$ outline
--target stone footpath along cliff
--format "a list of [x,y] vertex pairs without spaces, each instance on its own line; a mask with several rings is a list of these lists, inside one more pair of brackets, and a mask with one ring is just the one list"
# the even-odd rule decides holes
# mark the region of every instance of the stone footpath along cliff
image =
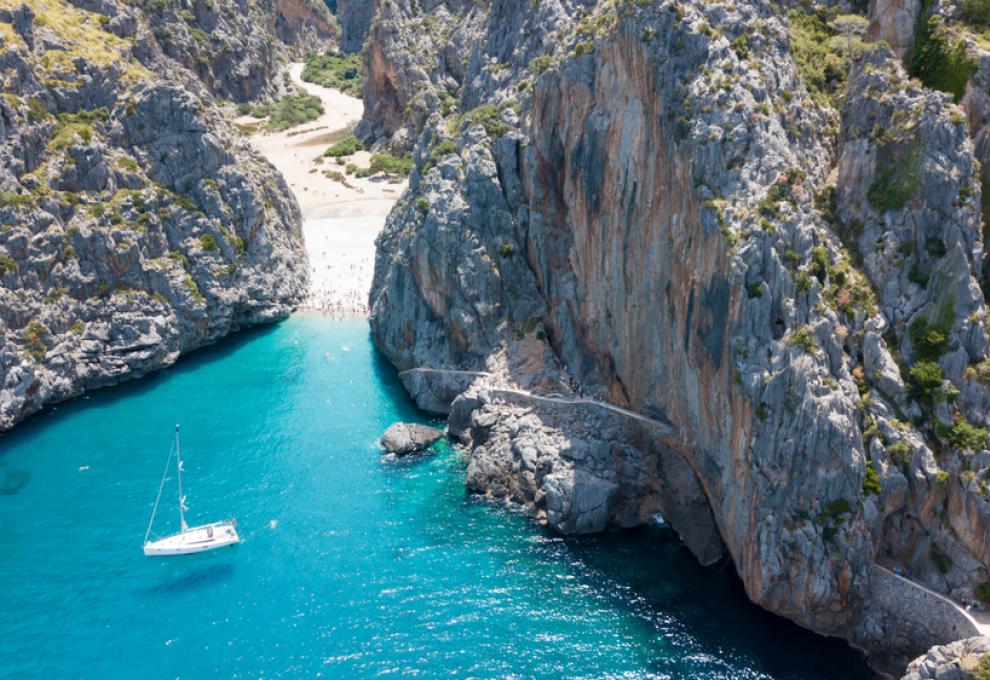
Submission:
[[[881,670],[896,674],[933,642],[887,612],[870,580],[877,564],[902,570],[934,590],[968,601],[990,595],[989,392],[981,197],[978,70],[973,69],[964,114],[927,62],[905,66],[892,48],[838,35],[835,8],[788,9],[769,2],[573,0],[414,3],[398,0],[381,6],[364,49],[366,113],[358,133],[398,150],[411,149],[417,166],[380,239],[370,319],[377,344],[396,367],[484,371],[483,375],[407,373],[405,382],[421,405],[450,413],[450,430],[470,450],[469,487],[522,506],[529,515],[567,533],[644,523],[661,511],[702,562],[731,559],[753,601],[816,631],[849,639]],[[954,47],[925,33],[919,49],[953,64]],[[618,408],[567,402],[576,384],[585,396]],[[874,2],[873,18],[897,10]]]
[[[0,0],[0,307],[0,431],[46,405],[171,364],[181,354],[243,327],[285,317],[305,295],[307,270],[298,207],[281,177],[228,126],[206,86],[224,96],[252,96],[266,90],[274,56],[273,33],[307,44],[319,34],[307,17],[324,15],[304,2],[279,2],[269,8],[217,2],[180,5],[161,1],[145,9],[108,0],[29,0],[24,4]],[[172,41],[186,32],[202,33],[202,50],[174,53]],[[242,74],[236,64],[255,61],[261,53],[264,71],[235,86]],[[194,73],[183,67],[184,55],[203,65]],[[270,19],[265,24],[250,25],[259,11]]]

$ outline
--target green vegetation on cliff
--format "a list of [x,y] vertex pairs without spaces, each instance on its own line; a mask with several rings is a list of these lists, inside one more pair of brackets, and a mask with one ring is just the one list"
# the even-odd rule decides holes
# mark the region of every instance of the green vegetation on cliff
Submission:
[[952,94],[957,102],[961,100],[968,82],[977,70],[977,60],[968,54],[965,43],[951,39],[941,29],[941,18],[931,14],[932,4],[931,0],[923,0],[915,31],[915,40],[907,60],[909,74],[918,78],[928,87]]
[[835,11],[823,8],[818,8],[811,12],[807,12],[797,9],[788,9],[792,55],[803,82],[812,98],[820,105],[835,107],[834,99],[843,90],[847,76],[847,69],[843,62],[842,49],[840,45],[841,38],[829,25],[836,15]]

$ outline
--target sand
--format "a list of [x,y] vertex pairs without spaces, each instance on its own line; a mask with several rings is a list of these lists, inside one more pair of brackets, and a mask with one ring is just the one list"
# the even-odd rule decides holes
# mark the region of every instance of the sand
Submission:
[[[304,236],[311,266],[311,291],[304,306],[341,316],[365,315],[374,262],[374,242],[395,202],[405,189],[407,182],[395,183],[384,179],[345,177],[348,186],[326,176],[323,172],[338,172],[344,176],[344,166],[321,154],[332,144],[347,135],[363,114],[363,101],[339,91],[304,82],[299,79],[304,64],[298,63],[290,65],[289,73],[295,85],[323,101],[324,114],[315,121],[281,132],[260,131],[250,136],[251,144],[280,171],[296,197],[303,215]],[[360,152],[345,161],[366,168],[370,153]],[[242,117],[235,121],[244,127],[256,124],[257,119]]]

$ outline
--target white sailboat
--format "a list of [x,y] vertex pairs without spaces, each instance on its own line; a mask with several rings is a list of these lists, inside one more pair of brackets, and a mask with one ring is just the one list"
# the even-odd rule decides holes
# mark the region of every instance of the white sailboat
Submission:
[[[175,440],[166,465],[143,545],[143,551],[146,556],[166,556],[198,553],[233,545],[239,543],[239,537],[236,531],[236,520],[222,521],[189,528],[185,520],[186,499],[182,491],[182,474],[183,470],[179,437],[179,425],[176,424]],[[179,533],[153,541],[149,540],[152,528],[173,454],[177,457],[177,469],[180,523],[181,529]]]

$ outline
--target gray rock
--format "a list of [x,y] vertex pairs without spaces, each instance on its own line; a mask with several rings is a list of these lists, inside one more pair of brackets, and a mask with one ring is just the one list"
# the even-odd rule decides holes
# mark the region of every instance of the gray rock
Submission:
[[962,640],[946,645],[933,647],[925,654],[910,663],[902,680],[972,680],[976,677],[975,671],[982,657],[990,653],[990,637],[975,637]]
[[[35,39],[59,44],[69,66],[49,66],[25,44],[14,43],[0,51],[0,69],[9,74],[7,97],[0,98],[0,350],[0,430],[6,429],[47,405],[168,366],[182,354],[245,327],[285,318],[301,301],[308,283],[298,206],[281,177],[232,129],[204,83],[214,76],[203,72],[198,78],[160,48],[144,27],[131,36],[133,25],[150,26],[169,36],[172,20],[183,25],[178,34],[191,29],[171,5],[150,5],[146,11],[111,0],[79,0],[79,5],[110,19],[106,26],[118,36],[119,59],[91,59],[94,45],[35,24]],[[197,16],[196,24],[216,23],[211,44],[229,60],[245,45],[268,44],[284,60],[288,45],[268,39],[269,20],[235,30],[233,25],[250,19],[232,0],[209,3],[216,16]],[[0,21],[26,22],[30,12],[0,13]],[[278,1],[279,13],[291,11],[289,0]],[[218,67],[218,78],[237,77]],[[103,31],[93,23],[91,41]],[[303,13],[307,0],[292,10]]]
[[[532,4],[395,1],[383,5],[366,43],[366,109],[359,133],[412,151],[417,167],[379,239],[370,317],[376,343],[398,368],[443,367],[494,373],[455,396],[452,383],[423,375],[408,383],[416,398],[450,410],[455,435],[469,449],[468,486],[564,532],[585,532],[667,518],[702,562],[728,554],[753,601],[819,632],[851,640],[885,673],[894,674],[923,649],[900,622],[886,622],[868,584],[873,559],[904,568],[936,591],[967,598],[990,564],[985,542],[990,505],[966,459],[934,426],[936,411],[909,379],[920,357],[910,329],[922,322],[940,331],[941,415],[987,425],[990,397],[970,366],[987,355],[976,154],[965,121],[949,96],[916,85],[887,48],[870,49],[854,64],[841,112],[809,94],[794,63],[787,20],[770,3],[627,2],[619,12],[593,0],[556,0]],[[587,415],[596,408],[546,400],[573,378],[582,392],[642,417]],[[913,27],[913,4],[872,8],[878,22],[898,15],[891,36]],[[881,195],[893,171],[907,171],[910,196]],[[556,366],[542,373],[524,368],[539,353]],[[456,102],[463,124],[455,128],[445,120]],[[530,393],[526,402],[505,385]]]
[[417,424],[397,423],[388,428],[381,438],[381,444],[386,452],[401,456],[422,451],[429,447],[443,436],[443,432],[431,427]]

